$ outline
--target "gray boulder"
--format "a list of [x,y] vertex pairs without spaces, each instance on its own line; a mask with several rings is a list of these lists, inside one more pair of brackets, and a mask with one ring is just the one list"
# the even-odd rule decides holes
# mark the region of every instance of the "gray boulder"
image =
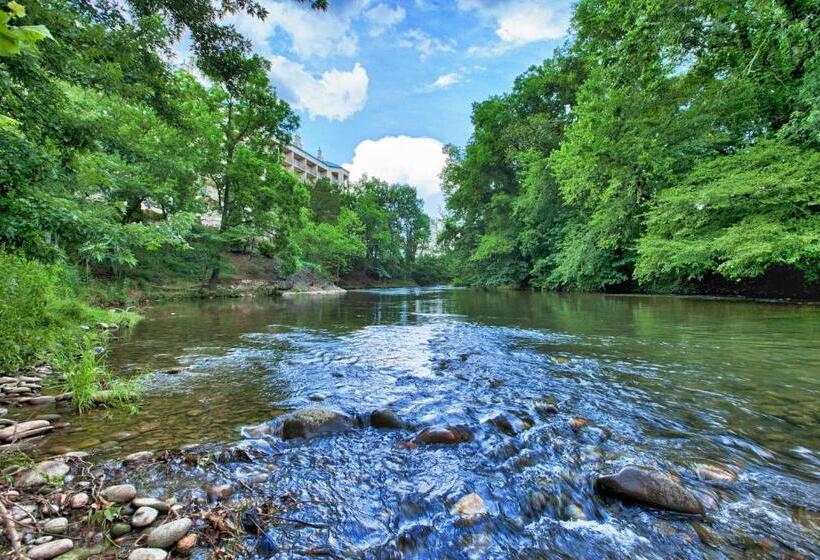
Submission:
[[319,408],[306,408],[287,415],[280,419],[279,432],[282,439],[287,440],[299,438],[309,439],[314,437],[349,431],[353,426],[352,420],[348,415],[334,410]]
[[595,490],[601,494],[666,510],[689,514],[704,515],[704,507],[691,492],[665,474],[645,467],[635,466],[627,466],[617,473],[611,475],[599,476],[595,482]]

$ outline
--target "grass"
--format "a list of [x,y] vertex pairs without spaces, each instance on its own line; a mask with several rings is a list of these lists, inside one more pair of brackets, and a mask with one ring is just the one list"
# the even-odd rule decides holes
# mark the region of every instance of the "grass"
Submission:
[[46,264],[16,255],[0,252],[0,372],[12,372],[41,361],[47,362],[64,375],[61,384],[70,392],[77,409],[84,410],[94,404],[129,405],[139,399],[135,383],[116,380],[97,352],[97,347],[105,344],[106,334],[98,331],[98,323],[126,328],[134,325],[140,319],[137,314],[127,311],[104,309],[91,306],[85,299],[76,270],[61,263]]

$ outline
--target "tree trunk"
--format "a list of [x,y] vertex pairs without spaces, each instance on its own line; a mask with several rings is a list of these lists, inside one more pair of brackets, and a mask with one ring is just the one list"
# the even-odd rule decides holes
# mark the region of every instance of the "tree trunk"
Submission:
[[216,289],[220,280],[220,276],[221,268],[220,264],[216,264],[213,269],[210,278],[208,282],[208,288],[212,290]]

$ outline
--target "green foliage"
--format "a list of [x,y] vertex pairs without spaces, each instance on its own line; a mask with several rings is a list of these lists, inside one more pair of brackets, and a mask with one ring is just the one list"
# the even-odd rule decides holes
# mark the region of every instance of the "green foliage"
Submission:
[[820,213],[820,191],[816,182],[820,174],[820,153],[770,140],[729,156],[714,159],[696,166],[677,187],[661,194],[647,215],[647,232],[638,245],[639,260],[634,273],[639,280],[676,282],[701,279],[711,271],[731,280],[760,276],[774,266],[786,266],[804,272],[809,281],[820,281]]
[[25,7],[13,0],[6,4],[6,10],[0,9],[0,56],[10,56],[19,54],[25,51],[36,51],[36,43],[48,38],[52,38],[48,28],[42,25],[9,25],[13,20],[24,18],[26,14]]
[[115,403],[121,403],[131,399],[135,393],[134,385],[113,381],[109,372],[98,363],[96,350],[100,340],[83,329],[93,329],[99,321],[126,327],[133,325],[138,318],[132,313],[110,311],[94,308],[85,303],[76,287],[77,277],[63,264],[45,264],[19,256],[0,252],[0,321],[0,371],[11,371],[39,360],[48,360],[59,371],[63,373],[67,389],[72,391],[75,404],[81,409],[87,408],[102,389],[110,389]]
[[465,149],[450,147],[443,177],[448,214],[439,241],[456,256],[460,281],[483,285],[527,284],[541,288],[595,290],[634,288],[639,281],[647,288],[664,289],[716,277],[734,280],[754,279],[774,269],[802,273],[806,283],[816,282],[818,268],[816,200],[810,197],[819,141],[817,133],[820,93],[820,21],[816,16],[816,2],[750,2],[740,5],[703,0],[684,5],[670,0],[582,0],[575,5],[572,42],[516,80],[512,92],[474,105],[474,133]]
[[362,238],[364,227],[358,216],[352,210],[342,207],[335,224],[309,222],[298,234],[298,244],[305,259],[309,262],[318,264],[335,278],[339,278],[340,274],[350,272],[353,265],[354,259],[364,257],[366,248]]

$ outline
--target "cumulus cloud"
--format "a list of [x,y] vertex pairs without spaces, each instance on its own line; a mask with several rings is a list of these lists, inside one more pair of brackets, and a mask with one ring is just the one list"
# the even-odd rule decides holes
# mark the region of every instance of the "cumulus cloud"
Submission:
[[295,108],[306,110],[311,118],[319,116],[332,120],[343,120],[362,109],[366,103],[369,78],[365,68],[357,62],[349,72],[334,69],[315,75],[306,70],[304,65],[281,56],[272,56],[270,75],[273,82],[280,85],[288,96],[294,99]]
[[500,41],[494,45],[475,47],[468,50],[473,54],[499,54],[516,47],[536,42],[557,39],[565,36],[568,30],[571,16],[571,5],[568,1],[533,0],[458,0],[458,8],[463,11],[475,11],[494,25],[496,34]]
[[446,160],[442,143],[438,140],[428,137],[412,137],[401,135],[383,137],[377,140],[364,140],[357,145],[354,152],[353,161],[344,166],[350,170],[352,180],[356,180],[365,175],[376,177],[391,183],[404,183],[413,186],[417,191],[420,197],[424,199],[428,212],[438,212],[441,199],[440,174]]
[[433,37],[419,29],[411,29],[404,33],[397,41],[398,46],[413,49],[418,51],[422,60],[426,59],[432,55],[441,52],[450,52],[454,51],[454,41],[446,41]]
[[364,18],[370,25],[370,29],[369,34],[374,37],[379,36],[405,19],[406,15],[406,11],[400,6],[393,8],[384,3],[380,3],[364,12]]

